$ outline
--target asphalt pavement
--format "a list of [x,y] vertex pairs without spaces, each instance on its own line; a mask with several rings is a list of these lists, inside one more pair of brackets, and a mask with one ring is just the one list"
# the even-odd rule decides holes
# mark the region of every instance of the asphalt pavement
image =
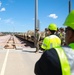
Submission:
[[10,49],[4,49],[0,50],[0,75],[35,75],[34,72],[34,67],[36,62],[40,57],[42,54],[41,50],[39,53],[35,53],[34,50],[35,52],[35,48],[23,48],[22,50],[18,49],[20,50]]

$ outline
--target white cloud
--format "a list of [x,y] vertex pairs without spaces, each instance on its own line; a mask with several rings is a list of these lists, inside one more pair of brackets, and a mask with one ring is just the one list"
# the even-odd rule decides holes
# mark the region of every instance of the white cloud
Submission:
[[4,7],[0,9],[0,12],[2,12],[6,10]]
[[[3,7],[4,8],[0,8],[0,13],[1,12],[5,11],[6,9]],[[2,2],[0,0],[0,7],[2,6]]]
[[55,14],[51,14],[47,16],[54,19],[58,18],[59,17]]
[[0,8],[2,4],[2,3],[0,0]]
[[8,19],[4,20],[5,23],[9,24],[13,24],[15,23],[11,20],[13,19]]

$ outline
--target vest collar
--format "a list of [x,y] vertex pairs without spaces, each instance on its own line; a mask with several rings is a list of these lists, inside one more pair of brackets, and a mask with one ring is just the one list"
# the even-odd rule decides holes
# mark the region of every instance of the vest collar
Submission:
[[74,48],[74,43],[70,43],[69,45],[73,50]]

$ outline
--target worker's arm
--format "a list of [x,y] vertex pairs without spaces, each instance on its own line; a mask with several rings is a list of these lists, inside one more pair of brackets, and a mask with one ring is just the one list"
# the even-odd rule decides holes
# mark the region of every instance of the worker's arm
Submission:
[[36,75],[62,75],[60,62],[57,54],[56,50],[52,49],[45,51],[39,60],[36,62],[34,71]]

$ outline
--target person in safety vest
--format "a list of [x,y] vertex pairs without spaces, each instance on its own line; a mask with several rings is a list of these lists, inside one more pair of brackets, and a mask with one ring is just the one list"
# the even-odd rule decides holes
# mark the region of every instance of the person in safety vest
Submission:
[[57,36],[55,34],[56,30],[57,32],[57,28],[56,24],[52,23],[48,26],[48,32],[49,36],[45,37],[42,43],[41,48],[43,50],[47,50],[53,47],[55,47],[61,45],[61,39]]
[[67,17],[64,23],[65,26],[67,26],[65,30],[66,35],[65,33],[65,39],[67,46],[60,46],[53,48],[50,49],[44,52],[43,53],[40,59],[36,62],[34,71],[35,75],[74,75],[74,10],[72,10]]

